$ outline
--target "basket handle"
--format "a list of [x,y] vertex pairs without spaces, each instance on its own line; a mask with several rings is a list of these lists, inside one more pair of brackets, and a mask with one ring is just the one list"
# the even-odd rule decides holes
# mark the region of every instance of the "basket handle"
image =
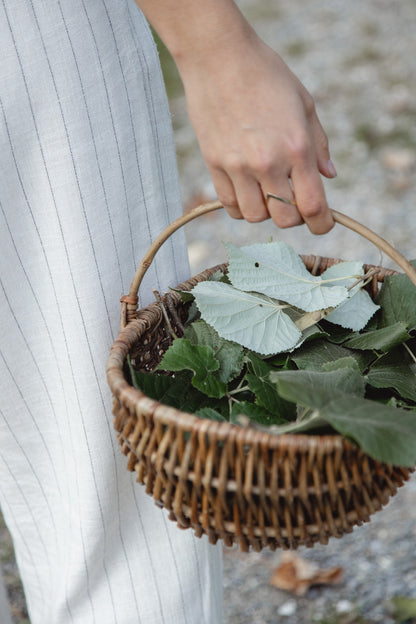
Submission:
[[[224,207],[219,201],[214,201],[203,204],[180,216],[161,232],[151,245],[142,260],[133,278],[130,288],[129,294],[121,298],[122,308],[122,326],[123,324],[123,319],[129,319],[134,318],[138,301],[138,291],[144,276],[151,264],[157,252],[164,242],[175,232],[181,227],[196,218],[208,213]],[[412,282],[416,287],[416,271],[407,259],[385,240],[370,229],[352,218],[332,209],[331,211],[334,221],[356,232],[374,244],[394,261],[398,266],[402,268]]]

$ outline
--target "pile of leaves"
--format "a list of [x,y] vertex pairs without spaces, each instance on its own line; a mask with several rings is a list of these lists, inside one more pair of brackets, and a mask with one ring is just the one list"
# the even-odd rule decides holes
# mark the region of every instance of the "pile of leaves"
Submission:
[[227,274],[218,273],[195,286],[191,293],[181,293],[185,300],[192,299],[184,335],[174,339],[156,370],[149,374],[131,369],[132,382],[147,395],[169,405],[205,418],[264,428],[277,433],[340,433],[353,441],[374,459],[408,467],[416,465],[416,288],[404,274],[387,276],[374,303],[364,287],[373,275],[364,275],[363,265],[358,262],[342,262],[331,267],[319,276],[310,275],[295,250],[281,241],[238,248],[227,244],[229,263]]

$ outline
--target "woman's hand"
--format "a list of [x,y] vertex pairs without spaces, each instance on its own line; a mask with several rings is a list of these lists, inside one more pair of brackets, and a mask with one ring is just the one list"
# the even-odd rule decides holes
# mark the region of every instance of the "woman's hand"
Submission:
[[[191,67],[182,70],[190,117],[219,198],[231,216],[255,222],[271,217],[277,226],[284,228],[306,222],[311,231],[317,234],[326,233],[334,224],[329,211],[320,174],[333,178],[336,174],[329,155],[327,138],[318,119],[312,98],[279,56],[259,40],[244,42],[240,49],[234,47],[225,58],[220,58],[214,53],[205,66]],[[296,203],[296,207],[271,197],[267,198],[268,192]]]
[[[326,201],[321,175],[333,178],[336,174],[329,155],[327,138],[318,119],[311,96],[279,56],[260,39],[231,0],[136,0],[149,18],[175,59],[184,84],[190,118],[219,198],[231,216],[254,222],[272,218],[278,227],[289,227],[305,222],[313,233],[321,234],[330,230],[334,223]],[[284,198],[286,202],[270,197],[268,193]]]

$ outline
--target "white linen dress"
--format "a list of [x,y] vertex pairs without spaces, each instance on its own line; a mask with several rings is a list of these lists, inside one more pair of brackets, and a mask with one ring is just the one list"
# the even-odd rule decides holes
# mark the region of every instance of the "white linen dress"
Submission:
[[[180,531],[154,503],[128,471],[112,428],[111,399],[104,372],[109,350],[119,328],[120,295],[127,292],[138,262],[156,235],[182,211],[170,119],[157,53],[145,18],[132,0],[0,0],[0,505],[13,539],[32,624],[220,624],[222,620],[221,546],[210,546],[206,538],[196,539],[190,530]],[[184,237],[180,232],[161,249],[142,286],[140,306],[152,299],[151,287],[164,289],[190,277]]]

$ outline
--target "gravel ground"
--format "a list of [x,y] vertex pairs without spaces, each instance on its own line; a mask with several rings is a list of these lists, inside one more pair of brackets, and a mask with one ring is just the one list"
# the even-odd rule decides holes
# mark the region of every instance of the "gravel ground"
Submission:
[[[240,5],[265,40],[282,55],[315,98],[319,116],[329,137],[331,153],[338,172],[336,180],[324,181],[329,202],[332,207],[361,221],[384,237],[408,258],[416,258],[416,72],[415,1],[409,0],[393,3],[388,0],[361,1],[313,0],[306,3],[299,0],[267,1],[244,0]],[[308,624],[314,622],[330,624],[396,623],[403,620],[392,615],[390,599],[395,596],[416,597],[416,481],[414,477],[372,521],[345,537],[311,549],[300,549],[299,555],[323,568],[340,566],[344,569],[343,582],[339,586],[313,588],[303,597],[297,597],[272,587],[269,582],[272,569],[279,565],[281,554],[269,552],[244,554],[235,548],[225,550],[224,571],[226,624]],[[221,211],[194,221],[187,228],[193,273],[225,259],[221,241],[243,244],[268,241],[270,236],[290,243],[301,253],[357,259],[394,266],[387,257],[380,259],[379,251],[364,239],[338,225],[325,237],[313,237],[304,226],[280,232],[268,222],[256,225],[232,221]],[[215,196],[184,113],[183,101],[179,97],[173,101],[172,110],[176,131],[184,197],[189,206]]]
[[[338,170],[338,178],[324,183],[331,206],[361,221],[386,238],[408,258],[416,258],[416,73],[415,0],[375,0],[371,2],[330,0],[279,0],[240,0],[239,4],[263,38],[283,56],[315,98],[319,115],[329,137],[332,157]],[[344,571],[343,582],[338,586],[312,588],[304,597],[296,597],[272,587],[269,583],[272,569],[279,564],[281,554],[269,552],[244,554],[235,548],[225,549],[224,573],[226,624],[309,624],[360,624],[369,623],[398,624],[401,620],[392,616],[390,599],[394,596],[416,597],[416,563],[414,554],[416,537],[416,479],[412,478],[383,511],[375,515],[371,522],[340,540],[332,540],[328,545],[300,551],[301,556],[323,568],[341,566]],[[254,225],[231,221],[222,210],[193,222],[187,228],[192,269],[195,273],[224,259],[222,240],[240,243],[269,241],[270,236],[289,242],[300,252],[380,262],[379,252],[366,241],[337,225],[331,233],[323,237],[314,237],[303,227],[280,232],[268,222]],[[184,202],[187,207],[212,199],[215,195],[187,119],[182,92],[165,60],[177,146]],[[10,538],[4,526],[0,522],[0,560],[13,608],[15,624],[28,623]],[[392,265],[387,257],[380,260],[384,266]]]

